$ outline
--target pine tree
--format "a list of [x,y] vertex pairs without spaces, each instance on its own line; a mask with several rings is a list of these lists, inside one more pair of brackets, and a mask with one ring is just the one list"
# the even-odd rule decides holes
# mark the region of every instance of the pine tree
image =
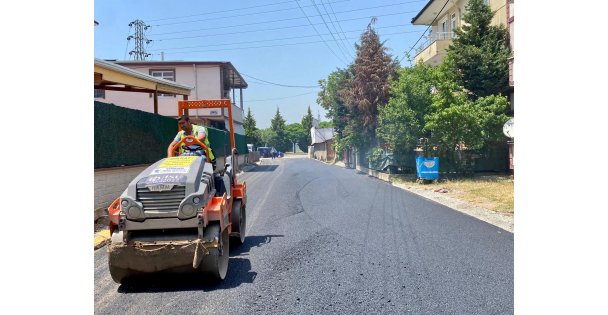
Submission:
[[248,108],[248,112],[243,122],[243,126],[245,130],[245,135],[249,137],[254,137],[256,133],[257,128],[255,119],[252,114],[250,108]]
[[278,107],[274,117],[271,120],[271,128],[274,132],[283,131],[284,131],[285,125],[285,120],[282,116]]
[[[361,35],[361,45],[357,47],[357,54],[354,65],[354,70],[355,76],[350,85],[349,89],[344,90],[343,96],[350,111],[359,113],[362,125],[360,129],[363,134],[363,142],[368,144],[374,146],[376,142],[375,132],[377,125],[378,108],[387,104],[389,97],[389,90],[391,75],[394,71],[393,69],[394,63],[381,42],[378,35],[373,28],[375,21],[374,17],[369,24],[366,31]],[[351,123],[351,127],[358,129]]]
[[455,30],[456,37],[448,50],[448,58],[453,67],[452,71],[456,74],[457,83],[473,94],[474,98],[507,93],[508,89],[508,59],[511,55],[507,30],[504,26],[494,26],[490,25],[494,14],[489,7],[480,0],[470,0],[466,8],[466,12],[463,18],[466,23],[460,28]]
[[285,127],[285,120],[282,116],[278,107],[275,116],[271,120],[271,127],[270,127],[273,132],[273,138],[271,141],[272,146],[279,151],[286,152],[291,147],[291,142],[287,138]]
[[245,134],[247,138],[248,143],[252,143],[256,146],[257,146],[261,143],[260,134],[260,133],[257,127],[256,128],[256,123],[255,119],[252,114],[250,108],[248,108],[248,112],[243,122],[243,126],[245,130]]
[[310,131],[312,127],[313,119],[312,113],[309,105],[308,107],[307,114],[304,115],[301,121],[301,124],[303,128],[306,132],[306,146],[312,145],[311,144],[312,140]]

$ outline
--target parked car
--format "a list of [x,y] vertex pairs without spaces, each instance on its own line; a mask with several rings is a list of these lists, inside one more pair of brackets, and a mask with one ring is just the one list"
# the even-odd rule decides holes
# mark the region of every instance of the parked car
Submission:
[[260,156],[265,158],[272,157],[272,148],[268,147],[258,147],[257,149],[260,154]]

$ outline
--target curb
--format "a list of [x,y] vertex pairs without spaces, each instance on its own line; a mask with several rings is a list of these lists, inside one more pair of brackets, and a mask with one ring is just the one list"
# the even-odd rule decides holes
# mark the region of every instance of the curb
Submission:
[[110,233],[109,229],[107,229],[99,232],[95,233],[94,238],[94,250],[96,250],[106,245],[110,240]]

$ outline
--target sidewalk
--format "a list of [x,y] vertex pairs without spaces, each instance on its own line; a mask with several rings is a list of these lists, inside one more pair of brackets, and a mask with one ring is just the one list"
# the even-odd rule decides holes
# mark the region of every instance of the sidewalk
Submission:
[[[106,245],[109,241],[111,237],[110,232],[108,228],[108,216],[101,216],[94,224],[94,251]],[[250,170],[258,165],[259,161],[254,163],[251,163],[243,165],[241,171],[236,175],[239,175]]]

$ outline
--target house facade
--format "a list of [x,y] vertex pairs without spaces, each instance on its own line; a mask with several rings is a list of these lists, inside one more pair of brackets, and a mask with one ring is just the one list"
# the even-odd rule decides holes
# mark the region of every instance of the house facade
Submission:
[[[414,49],[416,54],[414,59],[416,63],[420,61],[435,66],[439,65],[447,54],[447,49],[452,42],[454,35],[454,30],[463,24],[463,18],[466,11],[466,6],[469,0],[447,0],[447,5],[445,0],[430,0],[416,16],[412,20],[412,24],[431,26],[428,33],[423,40],[422,44]],[[489,5],[494,14],[491,25],[503,25],[507,28],[507,2],[510,0],[485,0],[485,3]]]
[[[114,63],[153,77],[171,81],[187,86],[195,87],[187,98],[192,100],[205,99],[232,99],[232,110],[235,132],[244,135],[243,121],[244,117],[243,110],[243,89],[247,88],[248,84],[230,62],[178,61],[113,61]],[[95,100],[152,113],[156,110],[158,114],[173,117],[177,117],[177,102],[183,98],[172,94],[157,93],[157,109],[153,106],[154,93],[122,93],[118,91],[107,90],[103,91],[95,90]],[[189,111],[189,115],[195,123],[226,130],[229,128],[228,113],[226,109],[196,109]]]
[[319,128],[314,125],[310,130],[311,134],[311,144],[309,147],[309,157],[324,161],[329,161],[335,159],[335,152],[333,149],[333,140],[334,132],[333,128]]

